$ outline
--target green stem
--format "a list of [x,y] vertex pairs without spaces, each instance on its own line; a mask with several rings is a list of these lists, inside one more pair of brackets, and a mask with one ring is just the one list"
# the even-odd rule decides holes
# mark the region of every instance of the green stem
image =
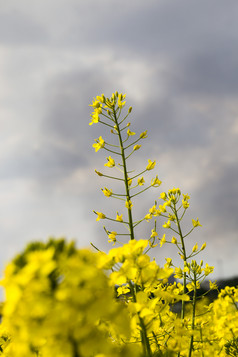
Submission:
[[[176,219],[177,224],[180,238],[181,240],[183,256],[183,261],[186,262],[187,262],[186,250],[185,248],[184,239],[181,228],[180,223],[180,221],[177,214],[176,206],[174,204],[174,212]],[[183,294],[187,293],[186,292],[186,274],[184,271],[183,276]],[[185,313],[185,301],[182,301],[181,319],[184,319]]]
[[[192,323],[191,327],[194,332],[195,323],[195,319],[196,303],[197,292],[196,283],[196,273],[194,273],[194,288],[193,297],[192,314]],[[192,356],[193,344],[193,340],[194,338],[193,333],[190,339],[190,344],[189,353],[188,357],[190,357]]]
[[[183,261],[186,262],[187,262],[186,250],[185,248],[184,239],[181,228],[180,224],[180,220],[179,220],[176,208],[176,204],[174,204],[174,211],[173,209],[176,218],[176,222],[178,227],[179,234],[181,241],[183,256]],[[186,272],[183,272],[183,294],[186,294]],[[183,299],[182,301],[181,316],[181,320],[183,320],[185,315],[185,302]],[[178,357],[180,356],[180,352],[178,352]]]
[[[113,114],[116,125],[117,130],[120,144],[120,147],[122,160],[124,175],[124,180],[125,188],[126,192],[127,202],[129,202],[131,198],[130,195],[128,181],[128,176],[126,164],[125,152],[124,150],[123,143],[117,117],[116,112],[114,107],[113,109]],[[128,216],[130,232],[131,240],[135,239],[134,238],[134,231],[133,224],[132,213],[131,208],[128,208]]]
[[[140,323],[141,330],[140,332],[142,344],[143,350],[143,357],[152,357],[152,352],[150,346],[149,340],[147,334],[145,325],[143,319],[139,316],[139,312],[138,315]],[[132,296],[133,302],[136,303],[136,286],[133,286],[132,282],[130,281],[129,283],[130,289]]]

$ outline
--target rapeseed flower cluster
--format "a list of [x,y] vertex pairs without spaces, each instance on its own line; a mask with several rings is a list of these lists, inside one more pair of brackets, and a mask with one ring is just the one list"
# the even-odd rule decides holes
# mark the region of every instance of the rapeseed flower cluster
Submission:
[[119,356],[121,351],[109,336],[107,326],[110,322],[110,333],[126,338],[130,337],[129,317],[124,305],[116,303],[114,296],[114,292],[109,283],[108,277],[104,273],[97,265],[98,255],[86,249],[78,250],[71,244],[67,244],[62,240],[51,240],[47,244],[40,246],[31,245],[25,252],[6,267],[5,275],[2,281],[6,294],[6,301],[3,307],[2,341],[5,333],[8,337],[2,347],[4,356],[60,356],[89,356],[101,354]]
[[[120,228],[112,230],[104,227],[108,241],[113,247],[106,254],[92,244],[96,252],[86,249],[77,249],[74,243],[68,243],[63,239],[51,239],[46,243],[37,242],[28,244],[27,248],[7,265],[1,284],[5,290],[5,301],[1,307],[2,319],[0,326],[0,356],[11,357],[50,357],[54,355],[59,357],[185,357],[238,356],[238,288],[227,287],[219,292],[218,298],[211,303],[206,297],[197,297],[200,286],[204,279],[212,273],[215,267],[194,258],[206,248],[206,241],[200,247],[197,241],[189,251],[185,242],[194,229],[200,229],[201,224],[198,218],[191,220],[188,231],[184,232],[182,221],[190,205],[190,195],[181,193],[180,188],[173,188],[166,192],[160,192],[152,207],[141,217],[134,221],[134,197],[144,193],[149,189],[159,188],[162,183],[157,175],[146,185],[146,173],[154,169],[157,161],[149,158],[142,171],[137,173],[132,169],[128,170],[128,158],[142,148],[139,142],[147,137],[147,130],[138,135],[130,128],[131,122],[124,122],[133,111],[130,106],[124,118],[120,118],[126,103],[126,95],[115,92],[109,99],[103,94],[94,98],[91,105],[93,109],[90,125],[99,123],[106,126],[118,140],[118,145],[107,142],[100,135],[93,145],[94,151],[104,150],[109,152],[104,168],[115,174],[94,170],[100,178],[105,177],[123,184],[124,188],[118,193],[107,187],[101,189],[107,199],[116,198],[122,202],[122,207],[110,215],[96,210],[96,221],[108,221]],[[172,244],[181,258],[181,265],[175,266],[171,257],[165,257],[165,263],[159,263],[147,253],[153,249],[160,249],[160,254],[167,244]],[[141,223],[151,223],[152,227],[148,236],[137,240],[136,230]],[[210,289],[218,290],[216,283],[210,280]],[[160,234],[161,227],[165,229],[166,234]],[[126,208],[126,214],[121,211]]]

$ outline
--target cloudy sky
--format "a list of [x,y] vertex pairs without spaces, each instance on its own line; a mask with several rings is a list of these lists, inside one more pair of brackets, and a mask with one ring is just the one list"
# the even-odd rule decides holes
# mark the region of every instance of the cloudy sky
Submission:
[[[156,173],[164,184],[143,196],[136,209],[138,214],[146,214],[161,192],[175,186],[191,196],[191,200],[186,229],[192,218],[199,218],[202,225],[188,240],[188,244],[207,242],[207,248],[200,256],[204,261],[216,266],[214,278],[238,276],[238,161],[237,157],[238,149],[238,1],[202,0],[198,1],[184,0],[120,0],[51,0],[43,1],[21,0],[0,0],[0,222],[0,268],[30,241],[54,236],[77,240],[78,246],[87,246],[91,241],[101,249],[107,249],[107,238],[103,229],[104,221],[96,222],[93,210],[102,211],[113,216],[118,208],[118,202],[104,197],[100,188],[111,184],[95,174],[94,169],[102,170],[107,154],[102,150],[96,154],[92,146],[93,140],[106,132],[102,125],[89,126],[91,109],[88,105],[94,96],[103,93],[108,96],[116,90],[127,94],[127,104],[134,107],[131,116],[132,130],[138,133],[148,129],[148,137],[133,160],[134,169],[143,169],[149,158],[157,161]],[[163,247],[154,252],[159,263],[163,265],[165,256],[177,256],[174,247]],[[137,238],[146,238],[152,226],[146,225],[137,232]]]

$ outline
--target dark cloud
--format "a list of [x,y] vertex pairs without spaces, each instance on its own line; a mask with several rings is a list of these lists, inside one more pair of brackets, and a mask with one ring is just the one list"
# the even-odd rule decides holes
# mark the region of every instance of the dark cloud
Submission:
[[177,69],[177,73],[179,73],[175,81],[171,80],[171,85],[177,93],[186,93],[192,97],[199,95],[206,97],[224,97],[237,96],[238,88],[237,62],[238,58],[238,52],[236,47],[231,43],[221,47],[205,49],[203,52],[193,54],[179,62]]
[[[209,172],[204,172],[205,178],[204,182],[199,188],[197,195],[200,204],[203,209],[203,215],[209,218],[210,224],[216,233],[213,238],[214,240],[217,235],[226,235],[231,228],[236,233],[238,229],[238,222],[236,217],[238,210],[238,203],[237,199],[238,195],[238,186],[237,182],[238,172],[237,162],[234,161],[233,163],[219,162],[210,165],[210,170],[212,170],[212,175],[209,175]],[[203,198],[203,200],[199,200],[199,196]]]
[[[9,118],[14,113],[13,123],[19,123],[13,133],[21,138],[10,145],[7,140],[1,151],[1,183],[8,181],[14,186],[16,194],[7,196],[8,207],[16,207],[13,213],[3,210],[4,221],[13,223],[6,223],[2,231],[11,243],[11,250],[16,239],[23,241],[23,236],[32,237],[62,231],[78,237],[79,245],[89,239],[99,246],[107,241],[101,222],[96,224],[93,209],[114,216],[117,210],[116,203],[102,195],[100,188],[112,184],[94,175],[94,169],[104,169],[106,153],[101,151],[95,155],[92,145],[94,139],[102,135],[108,137],[101,125],[88,126],[91,109],[88,105],[94,96],[103,92],[109,97],[112,91],[127,92],[128,104],[133,106],[131,118],[132,128],[137,134],[148,129],[148,138],[132,161],[135,169],[142,170],[149,157],[158,161],[157,172],[164,183],[159,191],[148,193],[136,207],[135,216],[142,217],[160,193],[171,184],[181,186],[190,194],[192,199],[190,218],[198,215],[203,223],[203,230],[193,236],[200,242],[208,233],[217,245],[219,252],[228,256],[231,252],[224,243],[224,235],[235,244],[238,187],[237,182],[237,138],[236,127],[238,111],[236,103],[238,84],[236,65],[238,57],[237,42],[237,1],[230,1],[229,6],[218,0],[192,2],[188,0],[176,2],[168,0],[118,2],[89,0],[84,2],[71,0],[66,3],[52,0],[46,5],[31,3],[20,7],[17,3],[0,13],[0,41],[3,45],[4,74],[8,77],[4,83],[9,100],[0,100]],[[146,226],[138,230],[138,238],[147,237],[151,229]],[[225,274],[229,275],[234,266],[227,264]],[[11,136],[11,121],[4,131]],[[214,252],[209,247],[207,257],[214,257]],[[34,52],[34,46],[39,44],[38,49]],[[17,88],[12,96],[12,87]]]

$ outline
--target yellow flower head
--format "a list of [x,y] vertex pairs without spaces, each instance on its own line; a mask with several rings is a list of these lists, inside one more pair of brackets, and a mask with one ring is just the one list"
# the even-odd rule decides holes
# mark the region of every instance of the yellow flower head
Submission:
[[153,238],[159,235],[158,234],[155,230],[156,229],[152,229],[151,232],[151,236],[149,237]]
[[171,242],[171,243],[176,244],[177,244],[177,240],[176,237],[172,237]]
[[124,98],[125,100],[126,94],[124,95],[120,94],[118,95],[118,99],[117,103],[119,108],[122,108],[124,105],[125,107],[126,101],[123,102]]
[[153,215],[156,215],[157,213],[156,205],[154,205],[149,209],[149,213]]
[[202,226],[199,221],[197,217],[197,220],[192,219],[192,223],[194,227],[201,226]]
[[142,139],[147,137],[147,129],[146,131],[141,133],[140,135],[140,139],[141,137]]
[[167,212],[166,208],[167,207],[163,205],[159,205],[159,212],[162,213]]
[[124,295],[122,294],[126,294],[131,291],[130,290],[128,283],[127,285],[121,286],[117,288],[117,296]]
[[162,247],[162,245],[166,243],[166,241],[165,234],[164,234],[160,242],[160,247]]
[[106,217],[103,213],[99,212],[96,212],[96,213],[98,216],[96,220],[97,221],[99,221],[101,219],[105,219]]
[[174,277],[178,279],[182,279],[183,275],[182,269],[180,267],[176,267],[175,269],[175,273]]
[[213,266],[209,266],[207,263],[204,269],[203,269],[205,276],[206,276],[213,272],[214,268]]
[[100,95],[102,96],[96,96],[96,98],[99,102],[104,103],[105,103],[105,95],[103,94]]
[[135,132],[130,131],[130,129],[127,130],[127,135],[130,136],[135,135]]
[[113,244],[114,246],[117,240],[116,238],[117,232],[113,231],[108,235],[108,242],[111,243],[112,242]]
[[163,224],[163,227],[166,228],[170,228],[171,224],[170,220],[167,221],[167,222]]
[[105,164],[103,165],[109,167],[114,167],[115,166],[115,162],[113,158],[112,159],[110,155],[107,159],[109,161]]
[[95,123],[98,123],[100,121],[99,114],[98,112],[94,112],[90,115],[91,117],[91,122],[88,124],[91,125]]
[[198,249],[198,244],[197,243],[193,246],[192,251],[192,252],[196,252]]
[[[194,282],[192,282],[186,285],[189,292],[195,290],[195,286]],[[200,289],[200,285],[199,281],[196,281],[196,290],[199,289]]]
[[138,185],[140,186],[144,185],[145,181],[143,177],[139,178],[138,179]]
[[132,179],[128,177],[127,179],[128,181],[127,180],[129,187],[132,183]]
[[133,205],[131,201],[130,200],[125,202],[125,207],[131,210],[131,209]]
[[152,162],[149,158],[148,160],[148,164],[146,168],[146,170],[151,170],[155,167],[156,161],[154,161]]
[[144,218],[148,223],[150,218],[151,219],[152,219],[152,215],[151,214],[147,214]]
[[158,179],[158,176],[156,176],[153,180],[152,178],[151,185],[151,186],[158,187],[160,186],[162,182]]
[[167,268],[171,267],[172,263],[172,259],[170,258],[165,258],[166,262],[165,267]]
[[123,222],[123,217],[122,219],[123,215],[118,215],[118,211],[117,213],[116,220],[120,222]]
[[186,209],[189,207],[189,202],[183,199],[182,202],[183,208]]
[[103,188],[105,189],[101,189],[104,194],[106,197],[110,197],[112,195],[112,191],[110,190],[105,187]]
[[99,101],[94,98],[93,99],[92,104],[88,106],[92,106],[94,108],[99,108],[101,106],[100,101]]
[[209,286],[211,290],[217,290],[218,288],[217,283],[216,285],[216,281],[214,282],[213,282],[209,280]]
[[168,195],[164,192],[163,191],[160,195],[160,199],[165,200],[166,200],[167,196]]
[[105,142],[102,138],[101,136],[97,139],[95,139],[96,143],[92,145],[95,149],[95,152],[97,152],[97,151],[105,146]]
[[188,201],[190,198],[191,197],[187,194],[183,194],[183,199],[186,201]]
[[141,145],[135,145],[133,149],[135,151],[140,149]]

